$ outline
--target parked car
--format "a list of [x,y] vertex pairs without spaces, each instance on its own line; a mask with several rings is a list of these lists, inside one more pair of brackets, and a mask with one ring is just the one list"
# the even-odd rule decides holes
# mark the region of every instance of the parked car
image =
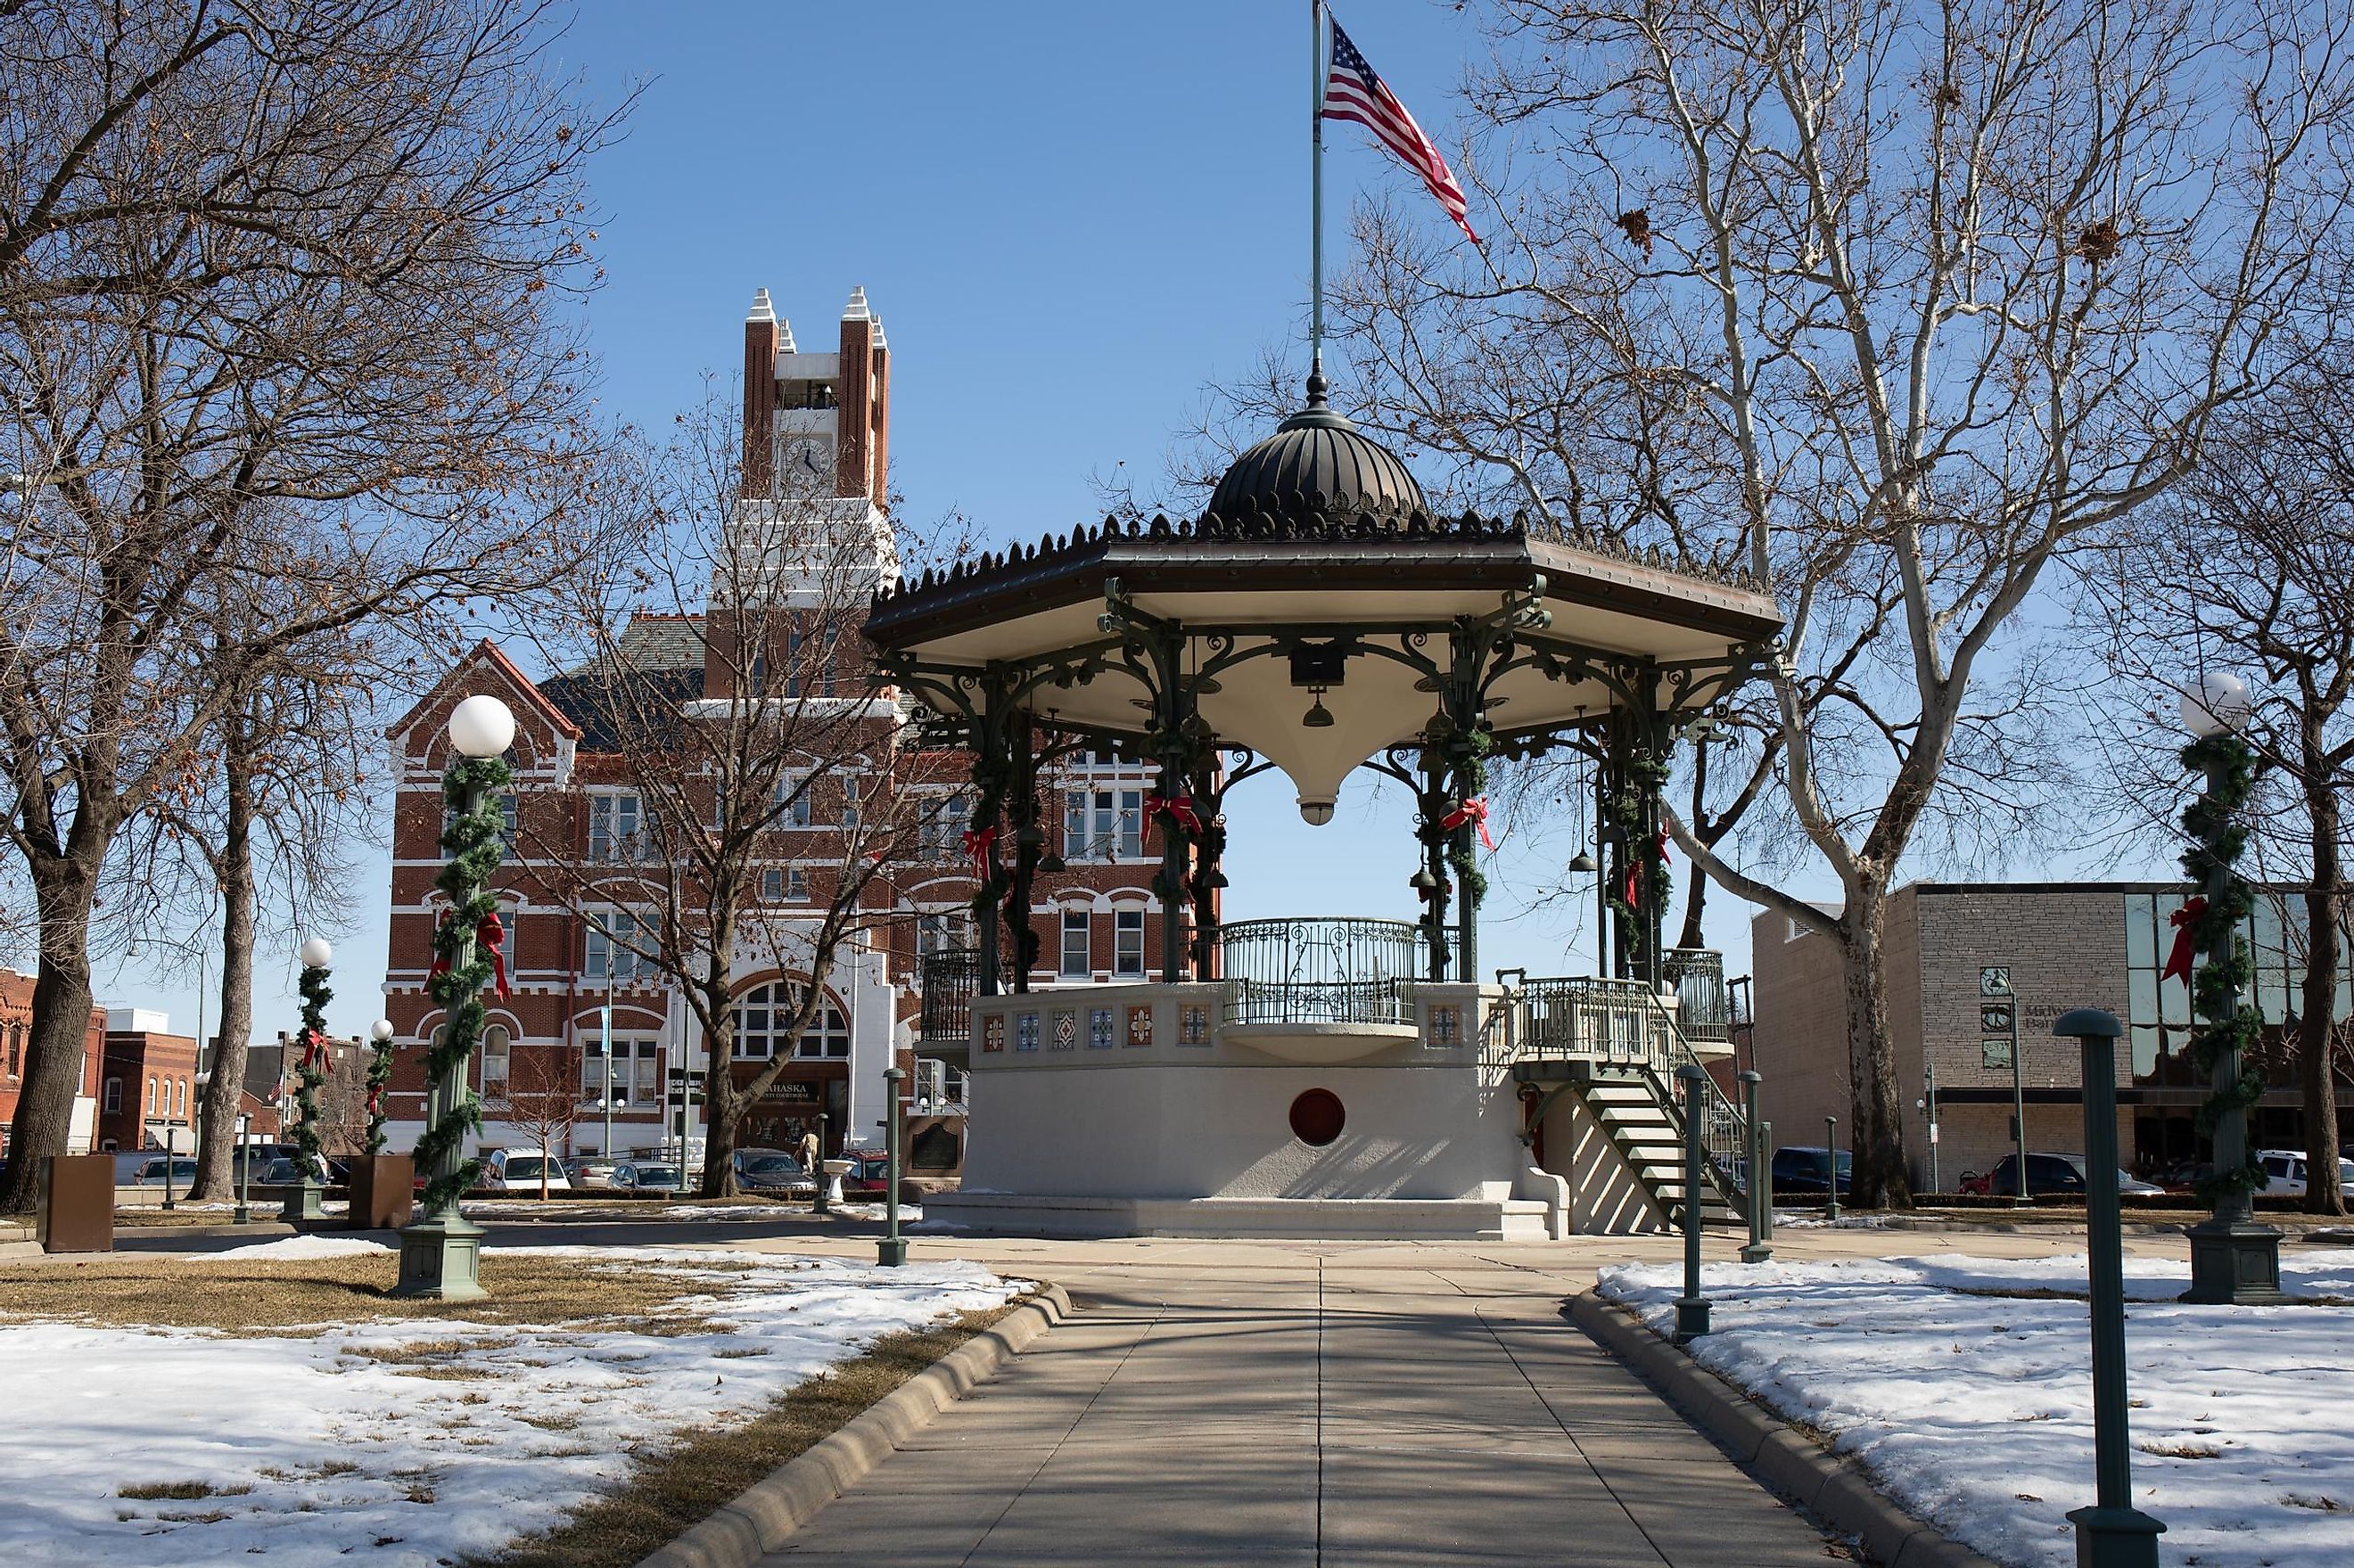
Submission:
[[573,1189],[610,1188],[613,1185],[612,1175],[619,1161],[610,1158],[593,1157],[572,1157],[562,1161]]
[[[2082,1154],[2031,1153],[2028,1158],[2028,1196],[2083,1196],[2088,1188],[2087,1164]],[[2002,1158],[1990,1171],[1983,1175],[1966,1171],[1961,1178],[1961,1192],[1999,1197],[2018,1195],[2018,1157],[2015,1153]],[[2141,1196],[2161,1193],[2165,1188],[2117,1171],[2118,1192],[2124,1196]]]
[[[1776,1149],[1772,1160],[1771,1177],[1775,1194],[1829,1193],[1830,1188],[1830,1151],[1823,1146],[1788,1146]],[[1852,1171],[1852,1152],[1842,1149],[1837,1155],[1837,1187],[1842,1194],[1850,1190]]]
[[[2268,1150],[2257,1151],[2256,1159],[2266,1178],[2266,1184],[2259,1191],[2264,1196],[2301,1197],[2306,1195],[2309,1175],[2306,1154],[2303,1151]],[[2354,1191],[2354,1161],[2342,1157],[2338,1160],[2341,1191]]]
[[184,1189],[192,1183],[196,1173],[197,1160],[192,1156],[167,1157],[158,1153],[133,1158],[126,1171],[123,1161],[118,1160],[117,1185],[133,1186],[163,1186],[166,1184],[165,1171],[168,1162],[171,1186]]
[[678,1166],[670,1163],[630,1161],[617,1164],[612,1171],[610,1184],[616,1191],[632,1192],[657,1192],[674,1193],[682,1190],[684,1183],[683,1174]]
[[[302,1165],[297,1158],[279,1156],[255,1165],[250,1180],[254,1186],[287,1186],[300,1184]],[[335,1185],[342,1180],[329,1162],[322,1159],[313,1167],[313,1178],[323,1184]]]
[[843,1185],[845,1194],[869,1194],[880,1196],[888,1192],[888,1155],[885,1151],[854,1150],[848,1153],[854,1167],[843,1176]]
[[560,1158],[538,1152],[512,1153],[503,1150],[493,1150],[481,1182],[484,1191],[530,1194],[572,1191],[572,1186]]
[[736,1150],[733,1158],[737,1187],[748,1192],[813,1194],[816,1185],[798,1158],[784,1150],[758,1148]]

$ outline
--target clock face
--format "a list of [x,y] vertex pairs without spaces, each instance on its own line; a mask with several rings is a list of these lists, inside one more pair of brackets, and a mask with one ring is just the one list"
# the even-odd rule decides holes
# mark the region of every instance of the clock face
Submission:
[[830,466],[829,444],[820,439],[800,438],[788,440],[783,446],[782,461],[787,477],[803,481],[827,477]]

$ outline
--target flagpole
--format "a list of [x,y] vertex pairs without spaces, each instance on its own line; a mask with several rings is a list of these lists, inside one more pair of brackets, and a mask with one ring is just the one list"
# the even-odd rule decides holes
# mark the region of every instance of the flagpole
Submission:
[[1324,67],[1325,26],[1323,0],[1311,0],[1311,381],[1317,383],[1310,388],[1312,402],[1322,390],[1321,344],[1323,323],[1322,273],[1323,245],[1322,162],[1323,144],[1321,133],[1322,99],[1326,75]]

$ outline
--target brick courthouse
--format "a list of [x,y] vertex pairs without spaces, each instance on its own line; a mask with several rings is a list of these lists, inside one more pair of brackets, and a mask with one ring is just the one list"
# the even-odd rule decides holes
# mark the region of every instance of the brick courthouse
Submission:
[[[503,699],[516,715],[509,862],[500,875],[510,994],[490,998],[485,1044],[470,1071],[473,1088],[494,1105],[501,1092],[578,1084],[583,1107],[566,1152],[650,1153],[663,1148],[672,1068],[700,1077],[707,1056],[688,1009],[624,944],[606,939],[652,916],[644,891],[674,874],[644,856],[642,809],[580,671],[533,678],[488,641],[460,661],[390,732],[398,768],[385,1014],[397,1028],[395,1072],[387,1102],[391,1147],[407,1148],[423,1128],[424,1045],[443,1020],[425,991],[439,907],[447,715],[463,697],[483,692]],[[917,1028],[924,956],[972,945],[969,902],[976,891],[958,841],[968,807],[947,788],[920,860],[869,885],[868,904],[879,928],[837,955],[825,1010],[797,1045],[777,1035],[769,987],[786,975],[749,966],[736,977],[736,1070],[748,1079],[780,1048],[793,1051],[790,1067],[740,1129],[746,1145],[790,1145],[824,1111],[832,1142],[873,1141],[886,1067],[914,1051],[963,1059],[962,1036],[925,1044]],[[747,321],[742,503],[774,508],[781,476],[832,476],[829,515],[861,512],[886,542],[890,350],[860,290],[842,315],[836,353],[801,353],[761,291]],[[1144,844],[1142,801],[1150,776],[1145,762],[1084,753],[1043,782],[1042,821],[1061,824],[1062,871],[1040,876],[1031,917],[1041,954],[1031,979],[1039,985],[1158,976],[1160,909],[1148,886],[1158,862]],[[777,833],[777,856],[757,877],[762,917],[790,930],[801,907],[813,928],[844,851],[839,803],[818,794]],[[728,665],[705,646],[699,617],[643,615],[621,631],[628,669],[659,675],[682,709],[723,689]],[[852,639],[824,673],[828,697],[863,705],[861,752],[887,754],[908,717],[893,693],[867,694]],[[486,1111],[482,1147],[529,1147],[535,1141]],[[610,1082],[615,1101],[610,1150],[599,1100]],[[611,1005],[610,1076],[602,1017]],[[879,551],[876,580],[894,568]]]

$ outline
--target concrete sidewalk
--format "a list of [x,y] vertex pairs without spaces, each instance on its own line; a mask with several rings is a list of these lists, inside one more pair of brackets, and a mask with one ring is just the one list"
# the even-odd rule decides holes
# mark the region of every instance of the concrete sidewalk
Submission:
[[980,1568],[1040,1564],[1310,1564],[1328,1568],[1485,1563],[1817,1568],[1831,1556],[1821,1532],[1766,1492],[1561,1316],[1561,1301],[1593,1277],[1556,1250],[1480,1245],[1188,1243],[970,1244],[953,1249],[1010,1273],[1037,1272],[1064,1283],[1084,1308],[835,1501],[766,1563]]

